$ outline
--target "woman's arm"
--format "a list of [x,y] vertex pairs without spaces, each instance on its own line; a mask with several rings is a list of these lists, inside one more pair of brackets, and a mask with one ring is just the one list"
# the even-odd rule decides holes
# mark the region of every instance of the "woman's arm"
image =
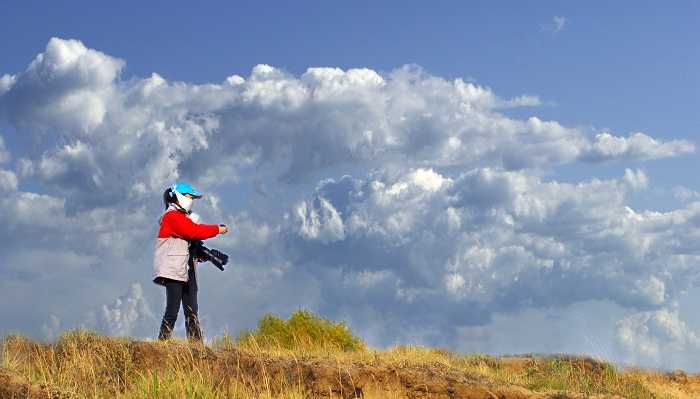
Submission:
[[196,224],[185,215],[178,211],[169,211],[164,215],[159,234],[159,238],[163,238],[176,237],[188,240],[204,240],[225,232],[226,228],[224,227],[224,232],[220,231],[223,229],[218,225]]

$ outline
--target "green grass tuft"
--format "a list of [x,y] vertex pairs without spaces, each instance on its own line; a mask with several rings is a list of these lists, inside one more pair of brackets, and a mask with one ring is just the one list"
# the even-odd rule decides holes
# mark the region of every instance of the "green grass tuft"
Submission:
[[268,313],[259,320],[257,332],[244,332],[239,338],[239,343],[244,346],[277,347],[292,350],[315,348],[320,349],[339,349],[345,351],[360,351],[366,348],[365,342],[359,338],[349,329],[344,321],[332,321],[317,315],[307,310],[297,310],[287,321]]

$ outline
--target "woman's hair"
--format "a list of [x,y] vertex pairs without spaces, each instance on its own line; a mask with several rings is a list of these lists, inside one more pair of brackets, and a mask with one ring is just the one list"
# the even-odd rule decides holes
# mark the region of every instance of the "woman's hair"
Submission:
[[177,205],[177,199],[174,194],[173,196],[172,188],[168,188],[164,193],[163,195],[163,199],[165,207],[165,210],[167,210],[171,202],[172,203],[176,203]]

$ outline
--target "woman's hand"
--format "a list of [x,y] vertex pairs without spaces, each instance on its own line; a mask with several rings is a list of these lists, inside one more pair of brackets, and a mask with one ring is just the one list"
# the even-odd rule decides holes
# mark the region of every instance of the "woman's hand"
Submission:
[[226,234],[228,230],[226,226],[222,224],[220,224],[219,227],[219,234]]

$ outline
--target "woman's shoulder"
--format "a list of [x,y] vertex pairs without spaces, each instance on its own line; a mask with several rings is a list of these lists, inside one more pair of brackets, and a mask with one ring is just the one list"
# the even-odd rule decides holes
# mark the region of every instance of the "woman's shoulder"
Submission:
[[188,217],[182,212],[176,208],[174,207],[169,207],[163,214],[161,217],[161,220],[166,220],[186,218]]

